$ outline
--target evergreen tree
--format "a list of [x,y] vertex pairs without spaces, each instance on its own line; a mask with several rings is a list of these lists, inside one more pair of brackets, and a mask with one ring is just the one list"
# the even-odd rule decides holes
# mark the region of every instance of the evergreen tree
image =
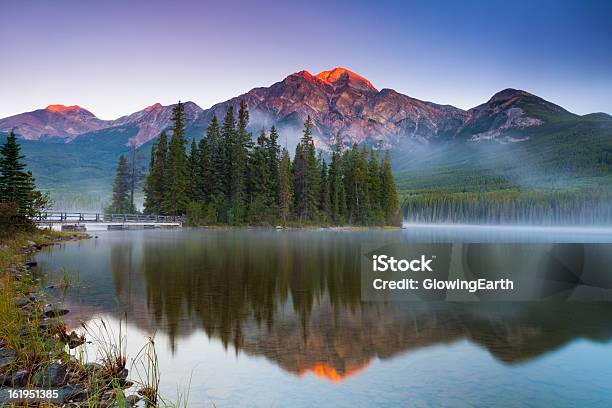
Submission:
[[254,224],[260,224],[264,222],[273,222],[275,203],[272,194],[272,187],[270,181],[270,172],[269,157],[267,149],[268,143],[268,139],[263,128],[257,140],[257,144],[254,148],[250,162],[249,179],[250,177],[250,203],[249,214],[250,222]]
[[275,207],[273,211],[277,212],[276,203],[278,203],[280,191],[279,174],[280,148],[278,142],[279,136],[276,128],[273,125],[270,130],[269,136],[266,140],[267,157],[269,170],[269,180],[271,188],[272,201]]
[[331,205],[330,196],[330,189],[327,165],[320,154],[319,158],[320,168],[320,200],[319,207],[321,218],[323,222],[328,222],[332,217]]
[[359,155],[357,145],[354,143],[350,150],[346,150],[343,154],[342,161],[344,188],[346,197],[347,213],[347,223],[357,223],[358,204],[357,191],[357,181],[355,177],[357,164]]
[[219,125],[217,118],[213,116],[206,132],[207,145],[210,152],[210,167],[211,189],[211,196],[225,195],[227,190],[227,171],[226,166],[227,162],[226,155],[226,149],[221,136]]
[[188,157],[188,171],[189,175],[188,180],[188,193],[189,201],[198,201],[200,196],[201,184],[202,177],[201,176],[200,155],[198,147],[194,139],[192,139],[189,156]]
[[196,182],[196,200],[205,205],[209,203],[212,192],[211,158],[211,147],[209,138],[205,135],[200,141],[198,147],[198,157],[199,161],[197,164],[198,169],[196,173],[198,179]]
[[294,203],[293,207],[295,211],[295,216],[298,221],[303,222],[306,211],[305,201],[306,181],[306,170],[307,172],[304,148],[300,142],[296,146],[292,168],[293,181]]
[[207,208],[205,219],[206,224],[210,225],[213,224],[227,224],[227,214],[228,210],[227,203],[227,199],[226,194],[218,193],[212,197],[210,202]]
[[368,167],[368,190],[369,198],[368,196],[369,208],[368,223],[377,225],[383,222],[383,214],[381,206],[382,195],[381,190],[381,174],[376,155],[373,149],[370,152],[370,157]]
[[189,201],[188,191],[189,185],[189,167],[187,157],[185,150],[186,144],[184,124],[184,105],[179,101],[177,105],[173,109],[173,114],[171,118],[173,125],[173,133],[169,144],[166,175],[168,183],[163,195],[162,208],[162,212],[169,215],[184,215]]
[[[20,153],[20,147],[17,141],[15,134],[11,131],[5,143],[0,149],[0,201],[2,213],[1,219],[9,225],[0,225],[2,232],[6,232],[16,227],[23,228],[29,228],[34,225],[33,220],[37,213],[47,207],[50,203],[49,196],[36,191],[35,186],[35,182],[31,172],[25,170],[25,164],[21,161],[25,158]],[[11,214],[4,214],[5,211]]]
[[26,201],[27,205],[22,209],[27,219],[26,225],[33,225],[34,218],[41,212],[48,210],[52,205],[52,201],[48,193],[43,193],[37,190],[36,187],[35,179],[31,171],[27,171],[25,188],[29,193],[29,199]]
[[246,212],[246,195],[248,163],[248,155],[251,144],[251,135],[247,130],[249,119],[249,113],[245,101],[241,100],[238,112],[238,121],[237,128],[232,133],[229,146],[230,170],[230,180],[231,178],[230,189],[231,212],[232,224],[236,225],[243,223]]
[[367,223],[369,211],[368,171],[367,150],[364,145],[360,151],[355,143],[352,148],[344,153],[342,160],[342,164],[344,176],[344,189],[345,189],[349,223],[356,224],[363,224]]
[[280,219],[284,225],[288,222],[291,212],[291,205],[293,200],[291,162],[287,148],[283,149],[279,170],[279,199],[278,203]]
[[236,182],[240,181],[239,179],[235,179],[234,161],[236,154],[235,150],[236,146],[237,133],[236,128],[236,121],[233,106],[229,105],[227,108],[223,123],[221,130],[221,137],[226,153],[226,161],[225,166],[228,176],[226,193],[230,203],[235,192],[239,191],[239,186],[235,186]]
[[346,197],[344,188],[342,162],[341,160],[342,148],[340,133],[338,132],[336,136],[336,142],[332,154],[331,162],[329,168],[329,173],[328,178],[330,201],[331,219],[338,225],[343,224],[346,214]]
[[135,210],[130,201],[130,170],[126,157],[122,154],[119,158],[116,170],[116,173],[113,186],[113,195],[111,204],[107,211],[113,214],[130,214],[136,211]]
[[320,201],[320,191],[321,187],[320,182],[320,162],[317,158],[316,148],[311,136],[310,141],[307,145],[306,157],[307,161],[307,182],[308,190],[306,195],[309,217],[312,222],[318,219],[318,212]]
[[16,204],[21,211],[28,206],[29,192],[27,178],[28,178],[24,163],[22,163],[24,156],[20,154],[20,148],[15,135],[12,131],[7,138],[5,143],[0,150],[0,196],[3,202],[11,202]]
[[300,142],[296,147],[296,153],[294,161],[294,176],[295,206],[299,222],[312,221],[316,219],[320,200],[320,175],[316,155],[316,151],[312,135],[313,124],[309,115],[304,124],[303,135]]
[[144,187],[145,197],[144,207],[147,214],[162,214],[162,203],[166,189],[166,175],[167,153],[168,148],[167,143],[167,136],[163,131],[152,147],[151,156],[149,168],[149,172],[146,178]]
[[357,161],[354,170],[355,171],[354,175],[356,206],[356,223],[361,224],[366,224],[368,219],[368,213],[370,207],[368,185],[368,171],[367,150],[365,146],[362,146],[362,148],[358,155]]
[[233,163],[236,153],[236,123],[233,106],[228,105],[221,130],[221,137],[223,148],[225,152],[223,167],[225,175],[224,176],[226,183],[224,187],[224,192],[226,196],[226,209],[228,204],[231,213],[219,214],[219,218],[223,220],[227,218],[231,224],[237,224],[241,207],[238,202],[234,202],[233,198],[239,199],[239,193],[242,189],[242,185],[236,185],[242,180],[238,177],[237,179]]
[[217,117],[213,116],[206,132],[206,144],[209,150],[210,193],[207,209],[206,220],[206,224],[215,224],[219,222],[225,222],[227,212],[228,172],[228,160],[227,155],[228,151],[226,141],[222,136],[221,131]]
[[185,224],[189,226],[196,226],[194,227],[205,225],[205,211],[204,206],[201,202],[195,201],[190,201],[187,206],[185,215],[184,220]]
[[402,222],[394,178],[392,174],[390,154],[389,154],[388,150],[382,163],[381,176],[381,198],[382,208],[385,219],[385,223],[388,225],[398,225]]

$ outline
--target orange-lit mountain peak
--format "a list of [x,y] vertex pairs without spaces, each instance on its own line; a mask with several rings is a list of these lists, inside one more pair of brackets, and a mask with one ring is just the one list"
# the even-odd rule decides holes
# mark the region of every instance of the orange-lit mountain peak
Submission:
[[156,109],[162,107],[161,103],[157,102],[159,103],[152,104],[154,105],[148,106],[146,109],[145,107],[145,111],[148,111]]
[[361,366],[348,368],[343,372],[339,372],[337,369],[326,362],[317,362],[312,366],[308,368],[303,369],[298,372],[298,376],[303,376],[307,373],[311,373],[315,376],[319,378],[325,379],[335,383],[338,383],[358,373],[368,367],[369,363],[365,363],[365,364]]
[[357,82],[374,91],[378,92],[376,88],[372,84],[369,80],[343,67],[337,67],[330,70],[323,71],[316,75],[316,78],[320,79],[331,84],[333,84],[342,79],[346,78],[350,81]]
[[82,109],[80,106],[76,105],[71,106],[67,106],[59,104],[55,104],[51,105],[47,105],[46,110],[54,112],[71,112],[78,111]]

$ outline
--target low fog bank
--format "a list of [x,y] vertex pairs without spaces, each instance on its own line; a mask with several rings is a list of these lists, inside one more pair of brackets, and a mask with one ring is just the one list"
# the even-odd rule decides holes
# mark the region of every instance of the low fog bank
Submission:
[[506,225],[451,224],[424,224],[404,222],[403,227],[403,234],[410,239],[435,242],[520,242],[524,243],[533,242],[562,243],[612,243],[612,226],[603,227],[567,226]]

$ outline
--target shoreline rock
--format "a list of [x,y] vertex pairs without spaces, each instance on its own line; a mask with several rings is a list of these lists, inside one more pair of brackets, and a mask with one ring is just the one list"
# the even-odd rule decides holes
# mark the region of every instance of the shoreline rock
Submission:
[[[87,399],[94,394],[93,389],[101,393],[100,397],[113,395],[98,404],[99,408],[115,406],[117,403],[115,399],[116,395],[112,388],[112,384],[117,384],[126,389],[134,385],[128,378],[128,369],[122,367],[118,373],[113,374],[106,371],[104,365],[96,362],[82,364],[73,357],[67,363],[62,360],[69,355],[65,350],[65,346],[70,350],[85,344],[85,337],[74,331],[68,332],[65,324],[59,319],[70,311],[55,304],[43,305],[43,297],[31,291],[13,299],[13,304],[25,318],[26,326],[21,329],[21,341],[40,341],[45,354],[54,349],[49,355],[48,360],[31,371],[22,366],[17,351],[9,348],[0,340],[0,405],[20,403],[10,399],[8,388],[31,386],[46,388],[59,388],[58,398],[46,401],[44,406],[72,407],[76,408],[88,406]],[[40,244],[30,240],[18,255],[26,259],[31,258],[34,253],[46,246],[58,244],[63,241],[71,241],[85,238],[90,236],[73,234],[69,237],[43,238],[48,241]],[[37,267],[37,261],[29,260],[18,264],[12,263],[3,272],[9,274],[16,280],[31,279],[35,286],[40,285],[40,279],[32,279],[32,268]],[[125,397],[128,406],[132,406],[141,399],[133,394]]]

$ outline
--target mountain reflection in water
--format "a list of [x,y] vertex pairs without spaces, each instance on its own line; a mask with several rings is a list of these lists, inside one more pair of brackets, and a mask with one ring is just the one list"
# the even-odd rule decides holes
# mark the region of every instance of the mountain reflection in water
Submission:
[[561,347],[579,338],[605,343],[612,338],[612,306],[607,303],[461,303],[429,302],[361,303],[360,266],[361,243],[369,241],[400,242],[407,238],[401,232],[235,231],[186,230],[182,231],[140,231],[100,233],[100,238],[67,245],[41,253],[38,257],[40,268],[51,273],[50,280],[63,268],[77,275],[82,287],[71,289],[64,300],[70,311],[68,324],[103,314],[121,317],[126,312],[129,323],[149,333],[159,331],[167,335],[173,352],[181,347],[181,340],[203,329],[209,338],[219,339],[225,347],[250,356],[262,356],[289,372],[301,377],[308,372],[336,383],[364,371],[373,359],[386,360],[405,352],[466,339],[482,347],[503,364],[519,364]]

